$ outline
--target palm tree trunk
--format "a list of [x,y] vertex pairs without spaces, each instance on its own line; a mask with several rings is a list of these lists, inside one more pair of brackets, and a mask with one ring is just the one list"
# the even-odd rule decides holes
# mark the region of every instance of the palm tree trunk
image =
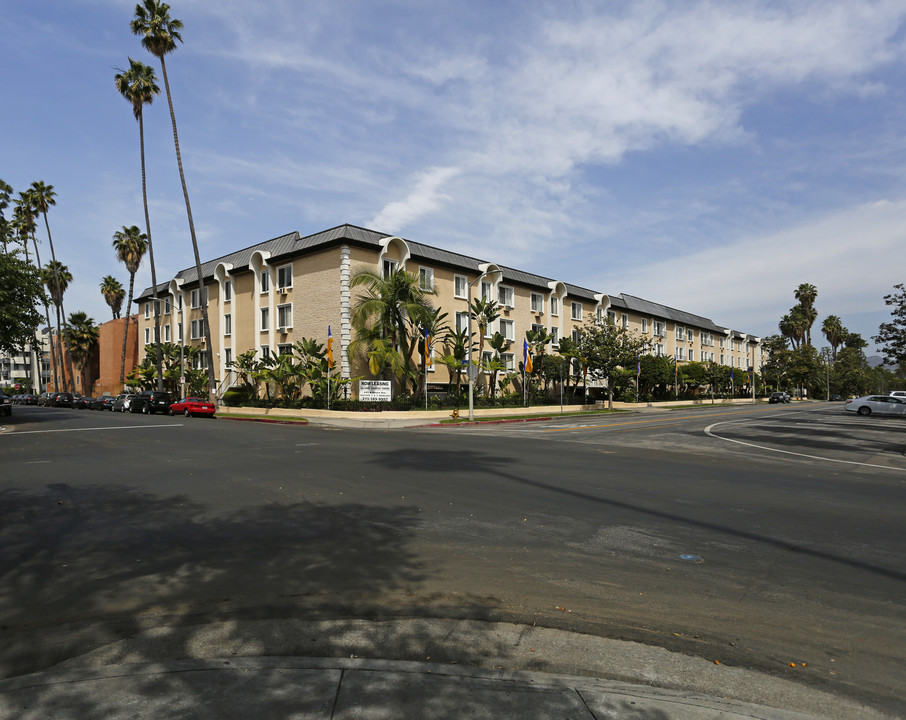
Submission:
[[183,191],[194,254],[198,285],[200,294],[203,323],[203,330],[206,347],[204,351],[207,355],[207,370],[209,386],[209,396],[212,401],[216,390],[213,357],[213,347],[208,319],[208,307],[207,296],[205,292],[199,252],[189,197],[181,158],[176,121],[164,58],[161,54],[160,59],[171,119],[175,149],[181,183]]
[[144,210],[152,279],[152,293],[154,309],[156,356],[157,387],[158,391],[163,390],[162,361],[162,356],[160,322],[160,307],[157,286],[156,271],[151,234],[146,181],[146,170],[143,129],[143,114],[140,109],[138,116],[140,135],[141,172]]
[[[127,315],[125,320],[122,348],[120,383],[124,385],[125,381],[125,368],[128,330],[131,319],[131,313],[127,311]],[[131,307],[132,297],[134,286],[134,279],[135,273],[130,273],[130,280],[128,298],[128,304],[127,309]]]
[[[63,306],[62,291],[52,238],[49,227],[49,223],[46,210],[43,213],[53,262],[54,280],[57,288],[60,293],[60,302],[57,309],[58,319],[57,325],[59,334],[61,311],[63,320],[63,327],[67,328],[65,317],[65,310]],[[75,393],[75,380],[72,362],[71,354],[69,354],[70,386],[70,392]],[[63,342],[62,337],[58,334],[59,346],[60,344],[61,368],[63,368]],[[62,376],[65,382],[65,369]]]
[[[59,389],[59,384],[56,361],[54,357],[55,348],[52,331],[49,335],[51,347],[51,357],[53,361],[51,364],[53,368],[54,387]],[[45,311],[45,316],[48,328],[52,328],[49,312],[49,307],[45,295],[43,304]],[[41,268],[40,256],[37,244],[36,236],[32,233],[32,239],[34,246],[36,255],[37,267]],[[39,383],[40,385],[41,367],[39,362]]]

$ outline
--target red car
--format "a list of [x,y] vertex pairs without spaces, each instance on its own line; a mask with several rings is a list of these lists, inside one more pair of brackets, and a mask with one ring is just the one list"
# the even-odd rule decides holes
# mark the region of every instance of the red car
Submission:
[[170,405],[168,413],[172,416],[181,413],[188,417],[198,415],[214,416],[216,409],[216,405],[204,399],[193,397],[188,397]]

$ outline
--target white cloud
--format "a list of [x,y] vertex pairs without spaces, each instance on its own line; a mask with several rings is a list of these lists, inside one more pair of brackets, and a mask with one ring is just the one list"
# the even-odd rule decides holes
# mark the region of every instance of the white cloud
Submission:
[[373,227],[385,229],[389,232],[399,232],[416,220],[438,209],[449,197],[442,192],[443,185],[459,174],[460,169],[452,167],[433,168],[420,174],[413,189],[404,200],[389,202],[371,222]]

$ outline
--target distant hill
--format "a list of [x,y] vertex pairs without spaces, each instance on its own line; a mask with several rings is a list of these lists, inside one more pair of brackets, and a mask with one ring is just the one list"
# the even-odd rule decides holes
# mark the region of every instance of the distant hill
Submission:
[[881,356],[871,356],[866,358],[868,363],[871,367],[878,367],[883,365],[884,358]]

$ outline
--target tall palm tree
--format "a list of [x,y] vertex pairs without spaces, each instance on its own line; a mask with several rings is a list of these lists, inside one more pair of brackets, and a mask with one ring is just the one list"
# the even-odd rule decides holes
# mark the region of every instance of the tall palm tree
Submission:
[[[67,267],[56,261],[52,261],[43,267],[43,279],[56,309],[57,321],[57,333],[59,352],[61,359],[60,365],[62,380],[60,387],[65,386],[66,375],[63,363],[63,338],[68,331],[68,326],[63,322],[61,315],[63,304],[63,296],[72,280],[72,276]],[[74,378],[70,376],[70,391],[75,393]],[[70,367],[72,369],[72,359],[69,355]]]
[[811,328],[817,318],[817,313],[814,309],[814,303],[817,297],[818,291],[814,285],[807,283],[801,283],[794,293],[795,296],[802,308],[807,324],[805,328],[805,333],[804,340],[807,345],[811,345]]
[[129,323],[132,316],[131,307],[133,296],[135,275],[147,250],[147,239],[137,226],[123,226],[121,230],[115,232],[113,236],[113,247],[119,260],[125,264],[130,276],[127,307],[127,317],[124,326],[121,367],[120,383],[125,383],[125,368],[127,341]]
[[214,372],[213,349],[208,318],[208,303],[206,295],[196,234],[180,151],[176,121],[166,67],[165,56],[176,49],[176,42],[182,42],[180,31],[184,25],[180,20],[169,17],[170,6],[158,0],[145,0],[135,7],[135,16],[130,25],[133,34],[140,36],[143,47],[160,60],[171,120],[175,150],[186,208],[189,227],[193,247],[203,321],[203,331],[206,344],[209,395],[213,396],[216,390]]
[[843,327],[841,319],[835,315],[829,315],[824,320],[822,326],[822,331],[826,338],[832,349],[832,357],[835,362],[838,348],[843,344],[849,332]]
[[[56,195],[52,185],[47,185],[42,181],[33,181],[27,192],[30,198],[32,206],[37,213],[43,215],[48,238],[54,272],[63,265],[58,266],[48,220],[48,209],[56,204]],[[69,364],[71,391],[74,392],[74,373],[72,360],[69,356]],[[61,294],[60,307],[64,330],[66,326],[66,320],[65,309],[62,304],[62,296]],[[60,285],[60,278],[55,281]]]
[[113,319],[118,319],[121,314],[121,309],[126,292],[121,283],[111,275],[107,275],[102,280],[100,286],[100,290],[105,300],[112,310]]
[[161,345],[160,312],[154,255],[150,224],[147,194],[143,123],[143,106],[152,103],[155,96],[160,94],[160,89],[157,85],[153,69],[149,66],[129,58],[130,67],[128,71],[121,71],[115,75],[115,87],[131,105],[139,126],[141,166],[143,200],[148,250],[152,279],[152,292],[154,311],[157,382],[158,390],[163,390],[162,355]]
[[83,394],[88,394],[89,385],[86,381],[86,369],[92,354],[98,344],[99,334],[99,329],[94,320],[84,312],[78,311],[70,315],[67,333],[65,339],[70,356],[78,367],[80,371]]
[[363,287],[364,293],[356,299],[352,314],[352,324],[358,336],[350,348],[351,352],[370,344],[369,350],[380,349],[385,366],[392,365],[389,353],[397,352],[401,359],[401,392],[406,392],[409,377],[414,377],[412,359],[419,334],[419,328],[431,320],[432,307],[426,296],[435,292],[420,288],[419,277],[400,268],[386,277],[368,267],[359,271],[351,278],[350,287]]
[[479,345],[478,354],[479,360],[482,356],[487,330],[500,316],[500,307],[496,300],[486,300],[482,298],[474,298],[472,302],[471,313],[473,318],[477,323],[479,331]]

